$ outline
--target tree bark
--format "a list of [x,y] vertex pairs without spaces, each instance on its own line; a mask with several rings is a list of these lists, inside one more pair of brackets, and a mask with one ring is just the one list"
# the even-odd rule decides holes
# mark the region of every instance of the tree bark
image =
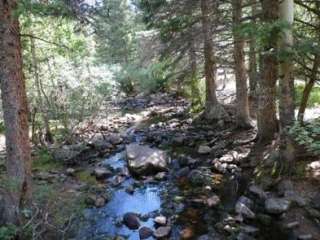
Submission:
[[7,155],[6,160],[7,181],[10,185],[10,188],[1,189],[5,192],[5,208],[4,219],[6,223],[19,223],[19,210],[31,197],[31,159],[28,128],[28,111],[25,85],[22,67],[21,46],[19,34],[20,31],[18,17],[14,12],[18,3],[14,0],[0,0],[0,75],[2,99],[4,118],[6,142],[6,151]]
[[211,6],[210,8],[209,0],[201,0],[201,15],[202,27],[204,42],[204,60],[206,88],[205,114],[205,118],[209,120],[217,120],[222,118],[227,115],[223,107],[218,101],[216,94],[216,77],[217,67],[216,58],[214,53],[213,44],[212,34],[210,20],[210,12]]
[[[280,70],[281,70],[279,87],[280,87],[279,107],[280,125],[280,155],[281,159],[289,163],[293,161],[295,157],[294,151],[294,147],[291,140],[288,132],[290,127],[293,125],[295,118],[294,88],[294,71],[293,58],[291,55],[293,43],[292,27],[294,20],[294,0],[282,0],[280,4],[280,19],[288,24],[290,28],[285,29],[283,34],[280,40],[280,50],[286,52],[285,58],[281,59]],[[290,166],[287,164],[288,168]]]
[[[277,44],[278,42],[277,37],[278,33],[276,29],[270,33],[270,38],[267,43],[264,47],[263,60],[262,77],[259,85],[258,94],[259,97],[258,102],[258,138],[259,142],[268,142],[274,139],[274,135],[278,130],[278,123],[276,115],[276,83],[278,76],[278,63],[276,55]],[[279,4],[278,0],[261,0],[262,4],[263,18],[264,22],[269,23],[273,23],[279,19]]]
[[247,129],[252,127],[249,115],[249,108],[247,88],[247,79],[245,63],[245,56],[244,49],[245,41],[237,31],[235,28],[241,24],[242,12],[242,0],[232,0],[233,12],[233,24],[234,29],[233,33],[234,39],[234,57],[236,85],[236,96],[237,112],[236,116],[237,126],[241,128],[245,128]]
[[303,93],[301,101],[299,108],[298,115],[298,121],[303,124],[305,111],[306,110],[310,94],[315,83],[316,83],[318,72],[318,70],[320,66],[320,55],[318,54],[316,54],[314,59],[313,66],[310,78],[305,87]]
[[[257,52],[257,48],[256,37],[252,36],[249,41],[249,103],[250,115],[255,118],[256,118],[257,94],[257,89],[258,73]],[[252,3],[251,10],[251,16],[256,16],[257,14],[257,1],[255,0],[251,0],[251,5]]]

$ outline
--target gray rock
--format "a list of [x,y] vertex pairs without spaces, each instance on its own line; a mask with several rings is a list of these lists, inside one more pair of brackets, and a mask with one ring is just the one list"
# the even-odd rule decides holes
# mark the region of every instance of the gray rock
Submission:
[[198,153],[201,154],[206,155],[204,154],[209,154],[211,152],[211,148],[209,146],[205,145],[200,145],[198,149]]
[[129,212],[130,213],[126,213],[123,217],[123,222],[128,228],[132,230],[137,229],[141,226],[140,225],[139,219],[137,214]]
[[244,196],[241,196],[237,202],[235,208],[236,213],[240,214],[241,215],[246,218],[252,219],[255,218],[255,214],[251,209],[253,205],[253,204],[252,200]]
[[157,228],[155,232],[154,233],[154,237],[158,239],[159,239],[169,236],[169,235],[171,231],[171,227],[169,226],[165,226]]
[[105,168],[99,167],[98,167],[94,169],[92,173],[92,175],[93,175],[97,178],[95,179],[102,180],[104,179],[112,176],[112,172],[109,170]]
[[141,176],[144,175],[149,175],[158,172],[167,171],[167,162],[168,158],[166,153],[162,150],[151,148],[147,146],[139,145],[134,143],[126,146],[126,150],[128,165],[129,170],[134,174]]
[[290,201],[286,199],[280,198],[267,198],[265,202],[265,208],[268,213],[273,214],[280,214],[285,212],[289,210],[290,206]]
[[104,206],[106,202],[106,199],[100,196],[98,196],[95,201],[95,206],[98,208],[100,208]]
[[297,192],[290,190],[288,190],[284,192],[284,198],[291,202],[296,204],[301,207],[303,207],[307,205],[307,200],[298,193]]
[[161,216],[157,216],[154,220],[155,223],[159,225],[163,225],[162,226],[167,224],[167,218],[165,216],[159,215]]
[[312,197],[311,201],[311,205],[315,208],[319,210],[320,210],[320,193],[317,193],[316,195]]
[[266,199],[267,197],[267,193],[259,186],[255,185],[251,185],[249,188],[249,192],[261,199]]

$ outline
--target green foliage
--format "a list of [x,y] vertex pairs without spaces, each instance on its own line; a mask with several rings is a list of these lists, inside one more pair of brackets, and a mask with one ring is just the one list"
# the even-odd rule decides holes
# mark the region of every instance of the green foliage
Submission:
[[35,170],[43,171],[58,170],[62,168],[62,164],[56,161],[55,161],[50,153],[47,149],[39,149],[35,154],[35,156],[32,163],[32,168]]
[[17,233],[17,227],[14,225],[7,225],[3,226],[0,226],[0,239],[3,240],[11,240],[15,239],[15,237]]
[[169,80],[169,76],[170,72],[168,71],[167,62],[160,62],[151,64],[146,67],[144,67],[133,65],[129,65],[123,68],[119,71],[115,75],[116,82],[118,82],[122,91],[128,93],[132,92],[134,85],[134,90],[139,91],[146,93],[152,93],[164,90]]
[[303,146],[311,153],[318,155],[320,154],[320,119],[318,119],[311,122],[306,123],[303,125],[299,124],[301,123],[296,122],[289,132],[293,137],[298,144]]
[[[316,86],[314,86],[310,94],[307,107],[315,107],[319,105],[320,105],[320,87]],[[304,89],[304,85],[296,85],[295,88],[295,92],[296,100],[295,98],[296,104],[296,106],[299,106],[301,101]]]
[[86,171],[78,171],[76,175],[77,177],[80,181],[85,183],[91,186],[93,185],[93,186],[97,184],[97,182],[96,177],[91,174],[90,172]]
[[2,121],[0,121],[0,133],[4,133],[5,129],[4,122]]

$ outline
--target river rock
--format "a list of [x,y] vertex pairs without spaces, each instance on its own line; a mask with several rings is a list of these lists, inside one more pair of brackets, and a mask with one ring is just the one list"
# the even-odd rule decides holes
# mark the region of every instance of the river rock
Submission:
[[237,213],[243,216],[244,217],[252,219],[255,218],[255,214],[251,209],[251,208],[253,205],[253,204],[252,200],[244,196],[241,196],[237,202],[235,208],[236,213]]
[[260,186],[256,185],[254,185],[254,184],[249,187],[249,192],[256,196],[257,197],[261,199],[265,199],[267,198],[267,194]]
[[134,143],[126,146],[126,151],[129,170],[134,174],[139,176],[144,175],[149,175],[157,172],[161,172],[167,170],[167,155],[164,151],[146,146]]
[[198,153],[201,154],[206,155],[204,154],[209,154],[211,152],[211,148],[209,146],[205,145],[200,145],[198,149]]
[[111,176],[112,176],[112,172],[109,170],[105,168],[98,167],[94,169],[92,173],[92,175],[93,175],[97,178],[95,179],[102,180]]
[[140,239],[146,239],[152,236],[153,234],[153,230],[147,227],[143,227],[139,229],[139,235]]
[[169,236],[169,235],[171,231],[171,227],[169,226],[165,226],[157,228],[155,232],[154,233],[154,237],[158,239],[159,239]]
[[155,223],[159,225],[166,225],[167,221],[167,218],[165,216],[159,215],[161,216],[157,216],[154,220]]
[[265,208],[268,213],[273,214],[280,214],[287,211],[290,207],[290,201],[286,199],[280,198],[268,198],[265,202]]
[[212,174],[210,170],[211,169],[202,168],[204,169],[195,169],[193,170],[188,174],[188,178],[191,184],[195,186],[200,186],[210,184],[212,180]]
[[123,216],[123,223],[130,229],[135,230],[133,229],[137,229],[141,226],[140,225],[139,219],[137,214],[133,213],[129,213],[131,212],[127,213]]

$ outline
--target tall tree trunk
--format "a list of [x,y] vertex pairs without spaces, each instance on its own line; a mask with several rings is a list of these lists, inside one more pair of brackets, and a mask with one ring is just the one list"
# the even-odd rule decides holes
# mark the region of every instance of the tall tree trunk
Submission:
[[7,155],[6,162],[7,180],[10,184],[10,188],[6,189],[5,202],[6,203],[4,217],[7,223],[19,223],[19,209],[31,198],[31,160],[29,139],[28,130],[28,112],[26,92],[24,78],[22,68],[22,64],[19,22],[15,10],[18,3],[14,0],[0,0],[0,75],[2,99],[4,113],[4,117],[6,142],[6,151]]
[[201,104],[201,100],[200,91],[198,87],[197,70],[197,62],[195,46],[193,37],[191,36],[190,44],[189,49],[189,54],[190,70],[191,68],[190,75],[190,80],[192,103],[192,107],[193,109],[199,107]]
[[235,28],[241,24],[242,12],[242,0],[232,0],[233,13],[234,41],[234,61],[235,67],[236,89],[237,116],[236,116],[237,126],[241,128],[251,128],[252,126],[250,120],[249,113],[249,109],[247,87],[247,80],[245,62],[245,56],[244,49],[245,41],[241,36]]
[[[249,105],[250,113],[252,117],[256,118],[256,114],[257,96],[256,90],[257,90],[258,73],[257,52],[256,53],[257,49],[256,37],[252,36],[249,41]],[[257,0],[251,0],[251,5],[252,3],[251,10],[251,15],[252,17],[256,17],[257,13]],[[255,21],[254,19],[253,22]]]
[[[275,29],[270,35],[270,39],[268,39],[268,43],[264,46],[263,60],[262,77],[259,86],[258,93],[259,97],[258,102],[258,140],[261,142],[268,142],[273,139],[275,134],[278,130],[278,123],[276,115],[276,83],[278,76],[278,63],[275,51],[277,48],[277,39],[278,31]],[[263,19],[266,23],[273,23],[279,19],[279,0],[261,0],[262,3]]]
[[281,159],[287,161],[285,162],[290,162],[294,160],[294,147],[292,143],[288,132],[288,128],[293,125],[295,118],[294,88],[294,71],[293,58],[291,55],[293,43],[292,27],[294,20],[294,0],[282,0],[280,4],[280,19],[288,24],[291,27],[286,29],[280,40],[280,50],[287,53],[285,58],[281,59],[280,70],[281,70],[279,87],[280,86],[279,108],[280,124],[280,155]]
[[298,114],[298,121],[303,124],[305,111],[306,110],[310,94],[315,83],[316,83],[318,72],[318,70],[320,66],[320,55],[318,54],[316,54],[314,58],[313,66],[310,78],[305,87],[303,93],[299,109]]
[[227,114],[222,105],[218,102],[216,94],[216,78],[217,66],[216,59],[213,48],[213,41],[211,28],[210,17],[210,12],[211,6],[210,8],[209,0],[201,0],[201,15],[202,27],[204,42],[204,60],[206,88],[205,116],[209,120],[217,120],[222,118],[226,116]]
[[34,38],[30,36],[31,47],[32,61],[34,72],[37,94],[37,103],[39,107],[41,116],[42,116],[43,122],[45,129],[45,141],[51,143],[53,143],[53,137],[50,128],[48,113],[47,109],[45,109],[42,98],[41,87],[41,79],[39,78],[38,65],[38,61],[36,56],[36,52]]

